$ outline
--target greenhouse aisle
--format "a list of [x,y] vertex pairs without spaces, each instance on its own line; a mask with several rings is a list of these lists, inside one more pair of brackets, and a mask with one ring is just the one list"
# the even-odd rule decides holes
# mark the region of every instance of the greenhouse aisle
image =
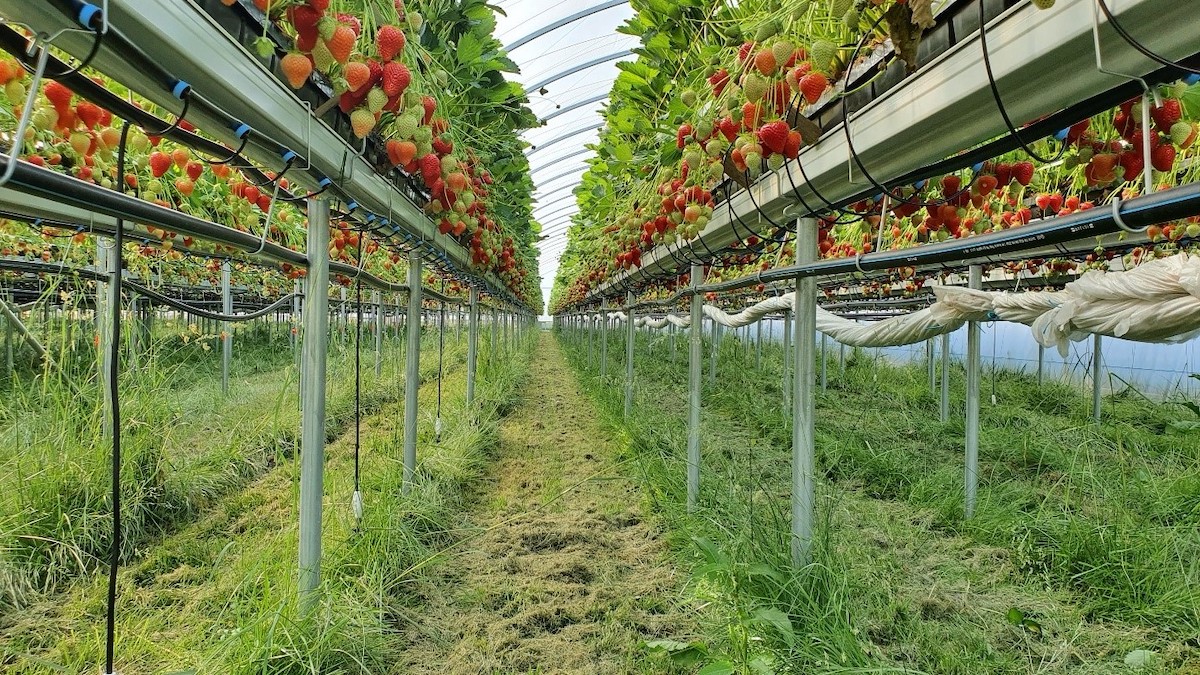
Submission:
[[532,361],[530,375],[517,406],[501,425],[499,448],[486,478],[480,484],[469,519],[481,532],[452,558],[440,564],[433,588],[423,588],[428,600],[407,631],[412,642],[396,672],[480,673],[486,672],[627,673],[646,669],[643,640],[686,635],[689,621],[677,604],[680,579],[667,558],[666,546],[655,526],[643,518],[641,494],[616,465],[614,448],[590,401],[585,398],[553,335],[542,332]]

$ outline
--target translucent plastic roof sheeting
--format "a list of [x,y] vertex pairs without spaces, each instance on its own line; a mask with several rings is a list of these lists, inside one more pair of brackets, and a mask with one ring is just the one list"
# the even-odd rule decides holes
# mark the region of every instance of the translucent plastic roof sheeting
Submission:
[[593,154],[583,147],[596,141],[603,119],[600,113],[608,102],[601,99],[609,92],[619,71],[615,64],[631,58],[627,53],[639,43],[636,37],[618,33],[616,29],[635,14],[628,4],[604,0],[592,0],[586,3],[545,0],[496,0],[495,4],[508,15],[498,17],[497,37],[506,45],[512,45],[592,7],[596,12],[548,31],[512,49],[509,55],[521,68],[521,74],[510,77],[529,89],[530,107],[541,119],[547,119],[545,126],[525,132],[524,138],[535,147],[527,151],[535,185],[535,216],[544,228],[539,267],[544,297],[548,298],[566,241],[566,229],[575,210],[571,194]]

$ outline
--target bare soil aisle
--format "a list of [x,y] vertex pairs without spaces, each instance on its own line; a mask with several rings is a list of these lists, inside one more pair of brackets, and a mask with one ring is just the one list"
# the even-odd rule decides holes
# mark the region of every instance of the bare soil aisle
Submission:
[[486,479],[480,484],[469,521],[478,531],[437,567],[434,588],[421,588],[426,601],[404,630],[412,642],[396,672],[443,673],[616,673],[663,672],[665,663],[648,663],[640,642],[664,637],[687,639],[690,622],[678,602],[680,581],[658,531],[641,513],[641,493],[614,464],[614,452],[589,400],[584,396],[554,337],[542,332],[521,400],[502,424],[499,449]]

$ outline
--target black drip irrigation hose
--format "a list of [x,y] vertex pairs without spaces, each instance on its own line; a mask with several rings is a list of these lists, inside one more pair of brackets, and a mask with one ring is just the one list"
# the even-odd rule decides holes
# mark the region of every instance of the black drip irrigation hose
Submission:
[[[439,329],[437,395],[435,422],[435,444],[440,443],[442,427],[441,417],[442,401],[442,390],[444,355],[445,300],[439,300]],[[445,281],[443,277],[441,284],[441,291],[444,296],[445,290]]]
[[356,303],[355,358],[355,425],[354,448],[354,489],[352,506],[355,517],[355,532],[360,529],[362,516],[360,482],[361,423],[361,370],[360,366],[361,352],[362,297],[360,280],[355,279]]
[[1116,32],[1133,48],[1148,58],[1162,65],[1174,68],[1195,75],[1200,75],[1200,70],[1171,61],[1152,51],[1135,39],[1131,35],[1124,27],[1119,24],[1104,0],[1096,0],[1107,21]]
[[1013,139],[1017,141],[1020,147],[1030,158],[1043,163],[1050,163],[1058,160],[1064,155],[1068,145],[1064,139],[1061,143],[1058,152],[1052,157],[1043,157],[1033,150],[1020,135],[1010,117],[1003,102],[994,76],[987,45],[985,7],[984,0],[977,1],[982,58],[991,91],[1001,116]]
[[[124,220],[118,217],[112,254],[116,260],[109,263],[112,271],[110,282],[111,316],[112,327],[109,345],[107,383],[110,402],[112,444],[111,467],[112,536],[106,601],[105,674],[114,674],[117,585],[121,547],[121,512],[120,508],[121,486],[121,426],[118,373],[121,349],[120,338],[121,303],[124,232]],[[126,120],[122,125],[117,162],[117,175],[123,177],[125,172],[127,141],[131,124]],[[117,180],[118,190],[124,194],[125,180]]]

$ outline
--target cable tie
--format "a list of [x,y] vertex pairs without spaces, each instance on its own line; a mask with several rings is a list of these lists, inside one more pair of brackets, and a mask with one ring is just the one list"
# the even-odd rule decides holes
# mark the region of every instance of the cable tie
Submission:
[[85,28],[93,29],[92,21],[97,15],[101,13],[101,8],[95,5],[88,3],[83,3],[77,16],[77,22]]
[[1129,226],[1123,219],[1120,213],[1120,197],[1114,196],[1111,202],[1111,214],[1114,221],[1119,228],[1127,232],[1135,234],[1139,234],[1147,228],[1136,229]]
[[239,123],[239,125],[233,127],[235,133],[235,137],[240,140],[245,138],[252,130],[249,124],[243,123]]
[[171,92],[174,97],[179,100],[184,100],[182,99],[191,92],[191,85],[182,80],[176,80]]

